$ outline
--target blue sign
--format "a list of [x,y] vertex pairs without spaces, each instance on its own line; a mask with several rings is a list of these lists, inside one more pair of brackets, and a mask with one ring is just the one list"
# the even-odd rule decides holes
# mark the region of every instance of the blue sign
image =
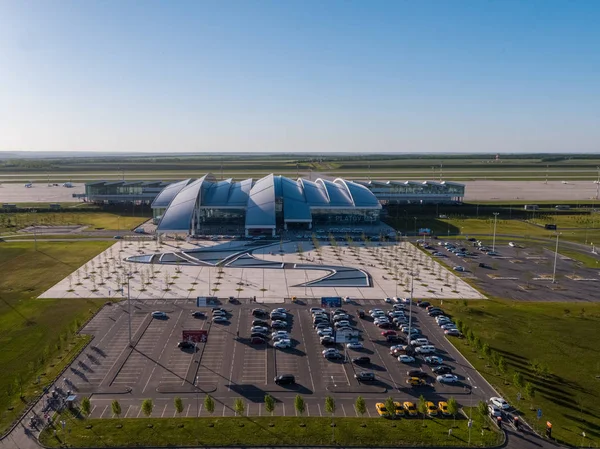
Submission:
[[542,409],[538,409],[537,412],[537,417],[539,420],[542,416]]
[[431,234],[431,229],[429,228],[419,228],[418,234],[421,235],[427,235]]
[[321,307],[341,307],[342,303],[342,298],[340,297],[322,297],[321,300]]

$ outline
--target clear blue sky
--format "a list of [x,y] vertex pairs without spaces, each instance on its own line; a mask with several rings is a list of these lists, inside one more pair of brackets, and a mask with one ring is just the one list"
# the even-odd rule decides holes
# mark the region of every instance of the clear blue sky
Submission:
[[250,1],[184,1],[0,0],[0,150],[208,151],[501,152],[587,152],[600,150],[600,1],[421,0],[367,1]]

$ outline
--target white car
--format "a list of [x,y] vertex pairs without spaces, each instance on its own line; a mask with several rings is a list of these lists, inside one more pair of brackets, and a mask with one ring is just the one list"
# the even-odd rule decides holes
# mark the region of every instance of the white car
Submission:
[[516,247],[516,246],[515,242],[510,242],[507,244],[511,247]]
[[351,298],[347,296],[344,299],[344,303],[351,303]]
[[463,272],[465,271],[464,267],[460,266],[457,266],[453,267],[453,270],[459,272]]
[[363,344],[359,342],[351,342],[346,344],[347,349],[353,349],[355,350],[364,348]]
[[384,297],[384,302],[387,303],[392,303],[392,299],[388,297],[386,297],[385,299]]
[[502,398],[500,397],[491,397],[490,399],[490,403],[495,406],[503,410],[506,410],[510,408],[510,404]]
[[154,318],[165,318],[167,317],[167,313],[165,312],[159,311],[155,311],[151,313],[151,316]]
[[413,346],[419,346],[428,345],[429,343],[428,339],[426,338],[416,338],[418,339],[411,340],[410,344]]
[[271,334],[272,339],[277,337],[282,338],[289,338],[289,335],[287,331],[276,331]]
[[284,308],[276,308],[272,310],[272,312],[285,313],[288,311]]
[[326,329],[321,329],[317,331],[317,335],[320,337],[322,337],[328,335],[332,335],[333,333],[333,329],[331,328],[324,328]]
[[262,326],[254,326],[252,327],[251,328],[251,332],[254,333],[261,333],[265,334],[270,330],[266,327]]
[[401,355],[397,358],[399,362],[406,363],[413,363],[415,362],[415,358],[411,356],[407,355]]
[[382,309],[374,308],[376,309],[372,309],[367,312],[370,314],[372,314],[376,312],[379,312],[383,313],[383,310]]
[[350,326],[350,322],[346,320],[343,320],[336,322],[334,325],[335,328],[348,327]]
[[440,326],[441,329],[446,330],[451,329],[455,329],[456,327],[456,325],[454,323],[450,322],[451,323],[447,323]]
[[441,383],[454,383],[458,382],[458,378],[456,375],[450,374],[443,374],[445,375],[440,375],[436,377],[436,380]]
[[276,341],[273,345],[273,347],[281,349],[289,348],[291,345],[291,340],[287,339],[283,339]]
[[212,318],[212,322],[217,323],[224,323],[228,321],[226,317],[225,316],[217,315]]
[[419,354],[428,354],[435,353],[436,350],[434,346],[432,345],[422,345],[424,346],[420,346],[415,349],[415,352]]

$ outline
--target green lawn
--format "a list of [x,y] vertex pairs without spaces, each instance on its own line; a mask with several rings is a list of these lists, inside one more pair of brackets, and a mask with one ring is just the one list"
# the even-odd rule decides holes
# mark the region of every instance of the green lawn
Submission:
[[[497,354],[502,355],[507,363],[507,374],[501,375],[467,340],[451,340],[473,365],[512,403],[524,413],[528,421],[536,424],[535,413],[529,410],[531,406],[542,409],[544,422],[549,419],[553,424],[553,436],[570,444],[581,444],[581,432],[585,431],[590,442],[596,445],[600,444],[600,352],[598,345],[600,324],[600,303],[549,303],[517,302],[498,300],[472,301],[455,301],[445,300],[443,308],[457,319],[462,320],[483,343],[487,343]],[[526,380],[533,384],[537,391],[534,400],[523,400],[517,404],[516,396],[519,391],[524,395],[524,388],[517,388],[513,383],[514,371],[520,371]],[[537,375],[531,364],[536,361],[548,368],[550,374],[544,377]]]
[[[128,419],[100,419],[84,420],[70,417],[68,423],[67,444],[79,447],[204,445],[209,446],[321,446],[325,445],[348,446],[465,446],[468,440],[466,420],[457,420],[452,436],[448,438],[448,430],[453,424],[452,418],[444,419],[427,419],[423,422],[420,418],[391,420],[380,418],[334,418],[336,426],[332,431],[336,440],[332,442],[331,418],[304,417],[253,417],[221,418]],[[499,442],[502,437],[488,426],[482,437],[480,427],[472,431],[471,441],[474,446],[490,446]],[[44,445],[59,447],[64,437],[61,428],[55,438],[50,430],[43,432],[40,439]]]
[[[38,242],[38,252],[34,251],[33,242],[0,242],[0,318],[0,413],[0,431],[5,429],[23,409],[27,400],[38,394],[44,384],[56,376],[66,361],[84,342],[84,338],[76,336],[74,332],[106,300],[36,299],[38,295],[91,258],[108,247],[112,242],[75,242]],[[19,399],[21,389],[26,402]],[[37,376],[41,377],[41,384],[36,384]]]
[[151,217],[139,215],[135,216],[123,216],[118,214],[106,212],[80,212],[74,211],[55,213],[56,212],[40,213],[0,213],[0,234],[5,233],[14,232],[20,229],[34,224],[51,226],[74,225],[84,225],[89,227],[89,229],[124,230],[130,230],[135,228]]

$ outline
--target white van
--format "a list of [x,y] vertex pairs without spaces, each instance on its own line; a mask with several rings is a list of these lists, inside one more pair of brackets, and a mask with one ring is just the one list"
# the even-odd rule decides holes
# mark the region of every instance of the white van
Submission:
[[417,347],[415,350],[416,353],[425,354],[430,354],[435,352],[436,350],[435,346],[431,345],[424,345]]
[[411,345],[416,346],[420,346],[429,345],[429,342],[427,338],[418,338],[416,339],[411,341]]

